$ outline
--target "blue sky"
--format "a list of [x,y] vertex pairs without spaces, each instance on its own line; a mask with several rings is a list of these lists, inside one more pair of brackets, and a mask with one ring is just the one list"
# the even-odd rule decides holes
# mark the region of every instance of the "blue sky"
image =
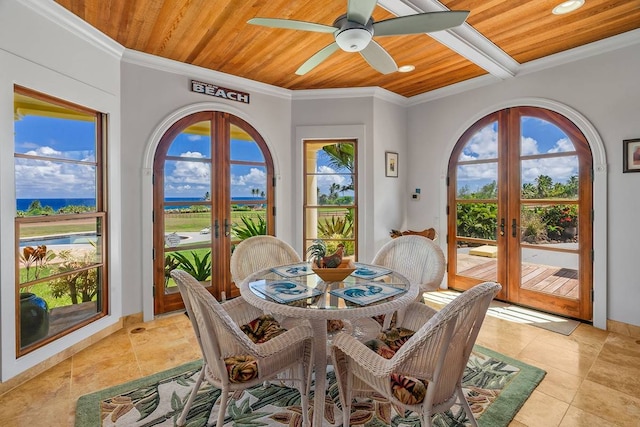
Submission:
[[[15,152],[20,153],[63,159],[79,160],[91,162],[95,161],[95,124],[90,121],[67,120],[34,116],[27,116],[14,122],[15,138]],[[95,167],[62,162],[16,159],[16,198],[95,198]]]
[[[15,122],[15,152],[60,159],[95,161],[94,141],[95,126],[92,121],[68,120],[35,116],[27,116]],[[16,159],[16,190],[17,198],[92,198],[95,194],[95,167],[62,162]],[[209,182],[210,178],[210,166],[205,162],[179,162],[171,161],[166,164],[165,177],[165,197],[203,197],[207,192],[212,193]],[[233,164],[231,171],[232,197],[250,197],[254,195],[252,190],[266,191],[266,168],[262,165],[247,165]],[[210,140],[208,136],[182,133],[172,143],[168,153],[172,156],[207,159],[211,157]],[[231,139],[231,159],[264,163],[264,156],[255,142],[240,139]],[[346,184],[345,177],[338,175],[321,177],[318,181],[322,191],[328,193],[329,186],[335,182],[342,186]],[[319,162],[319,171],[326,173],[335,172],[320,155]]]
[[[65,159],[93,161],[95,157],[94,146],[94,122],[57,119],[34,116],[27,116],[15,122],[16,152]],[[16,159],[16,188],[17,198],[92,198],[95,193],[94,170],[92,166],[60,162]],[[203,197],[206,192],[211,192],[208,182],[210,173],[208,163],[190,162],[172,162],[167,165],[165,180],[165,193],[167,197]],[[523,138],[521,142],[523,154],[551,153],[573,150],[573,146],[564,133],[554,125],[540,119],[528,118],[523,121]],[[542,174],[550,176],[554,181],[564,182],[572,175],[577,175],[577,161],[575,156],[541,160],[531,160],[523,163],[523,182],[534,182],[535,178]],[[266,168],[260,165],[234,165],[231,171],[232,197],[251,197],[253,188],[266,192]],[[211,158],[209,138],[204,136],[181,134],[176,138],[169,151],[170,155],[194,158]],[[461,160],[477,158],[496,158],[496,129],[488,126],[474,136],[461,156]],[[464,167],[459,172],[458,187],[467,185],[472,191],[495,179],[496,171],[494,162]],[[231,140],[231,160],[265,161],[258,147],[253,141]],[[341,186],[347,184],[347,177],[336,174],[323,155],[318,157],[318,172],[326,174],[317,178],[322,193],[328,194],[329,185],[336,183]]]
[[[544,120],[529,117],[522,120],[521,156],[538,154],[568,152],[576,150],[565,133],[556,126]],[[554,182],[565,182],[573,175],[578,175],[578,164],[576,156],[570,156],[545,159],[536,159],[523,161],[521,165],[522,183],[535,183],[535,179],[541,175],[550,176]],[[491,159],[497,158],[497,126],[489,125],[476,133],[471,139],[458,160]],[[465,186],[474,191],[497,179],[497,166],[496,162],[492,162],[458,167],[458,188]]]

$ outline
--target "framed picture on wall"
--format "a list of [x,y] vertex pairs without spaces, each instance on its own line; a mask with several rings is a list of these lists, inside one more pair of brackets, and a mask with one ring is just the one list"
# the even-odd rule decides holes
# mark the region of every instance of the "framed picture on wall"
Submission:
[[394,152],[385,152],[385,177],[398,177],[398,153]]
[[633,139],[629,140],[623,140],[623,173],[632,172],[640,172],[640,139]]

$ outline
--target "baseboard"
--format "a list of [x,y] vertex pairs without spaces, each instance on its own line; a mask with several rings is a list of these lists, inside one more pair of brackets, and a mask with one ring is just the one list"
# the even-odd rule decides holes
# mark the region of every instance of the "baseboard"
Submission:
[[616,333],[634,338],[640,339],[640,326],[637,326],[625,323],[607,319],[607,331]]

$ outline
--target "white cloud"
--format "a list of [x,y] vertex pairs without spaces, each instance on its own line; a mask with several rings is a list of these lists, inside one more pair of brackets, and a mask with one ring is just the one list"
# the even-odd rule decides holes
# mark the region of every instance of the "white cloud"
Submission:
[[525,156],[528,155],[532,155],[539,154],[538,142],[534,139],[530,137],[521,137],[521,155]]
[[18,158],[15,165],[16,193],[16,198],[54,198],[58,197],[87,198],[95,197],[95,167],[70,163],[33,160],[26,161]]
[[459,160],[461,161],[479,159],[489,159],[497,157],[497,134],[492,125],[488,125],[473,135],[461,154]]

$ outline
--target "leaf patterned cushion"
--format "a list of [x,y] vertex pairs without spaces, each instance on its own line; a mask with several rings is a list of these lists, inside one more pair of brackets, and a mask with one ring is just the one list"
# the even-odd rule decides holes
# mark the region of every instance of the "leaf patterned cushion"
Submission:
[[415,331],[405,328],[399,327],[401,328],[392,328],[381,332],[376,338],[386,343],[392,350],[396,351],[409,339],[415,334]]
[[263,315],[240,327],[243,332],[255,343],[258,344],[263,343],[280,334],[286,331],[272,315]]
[[257,361],[254,357],[246,355],[236,356],[228,357],[224,359],[230,382],[235,383],[243,383],[254,379],[258,377],[258,370]]
[[[426,395],[426,384],[422,380],[412,377],[394,373],[390,375],[391,390],[394,396],[401,402],[408,405],[415,405],[421,403],[424,399]],[[380,333],[377,338],[363,343],[368,347],[382,357],[386,359],[391,359],[397,351],[415,332],[405,328],[394,328]]]
[[395,351],[389,347],[386,343],[381,340],[377,339],[373,339],[363,343],[368,347],[382,357],[386,359],[391,359],[395,353]]

